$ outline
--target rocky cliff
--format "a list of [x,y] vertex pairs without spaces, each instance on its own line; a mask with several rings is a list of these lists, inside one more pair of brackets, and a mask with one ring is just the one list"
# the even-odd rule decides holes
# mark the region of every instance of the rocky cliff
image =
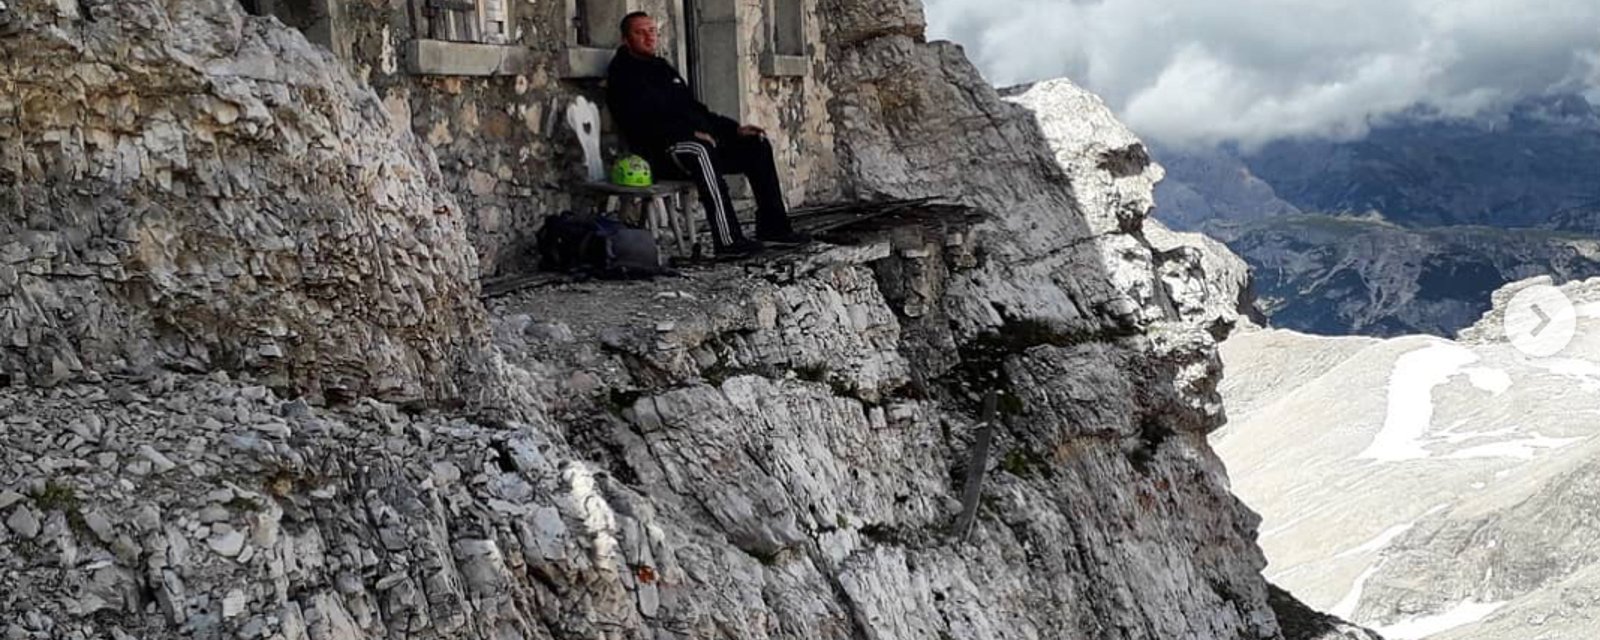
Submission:
[[[977,223],[929,211],[746,271],[735,266],[690,270],[682,280],[535,290],[481,305],[471,249],[426,146],[388,122],[373,93],[293,31],[222,0],[24,1],[5,7],[0,42],[0,176],[8,187],[0,221],[0,303],[9,340],[0,357],[10,385],[0,390],[0,621],[7,638],[1017,638],[1367,638],[1370,634],[1309,613],[1262,580],[1255,516],[1231,495],[1205,435],[1223,422],[1214,339],[1233,325],[1239,295],[1211,281],[1202,251],[1156,250],[1141,231],[1157,169],[1099,103],[1066,83],[1039,86],[1017,101],[1068,107],[1034,113],[999,99],[953,45],[924,43],[916,4],[824,0],[839,183],[854,197],[941,195],[982,215]],[[977,396],[993,389],[1002,399],[979,517],[970,533],[952,530],[978,426]]]
[[1388,638],[1454,638],[1484,640],[1549,640],[1592,637],[1600,626],[1600,591],[1594,550],[1600,531],[1594,518],[1597,441],[1594,428],[1600,397],[1600,279],[1563,286],[1578,315],[1576,338],[1553,358],[1534,358],[1520,352],[1503,336],[1508,303],[1522,287],[1550,284],[1548,278],[1516,283],[1493,295],[1495,307],[1457,341],[1421,336],[1392,339],[1318,337],[1278,330],[1242,332],[1223,343],[1222,354],[1231,376],[1221,387],[1234,421],[1213,438],[1240,494],[1264,515],[1262,542],[1272,563],[1267,575],[1318,607],[1378,629]]
[[476,302],[475,257],[452,199],[438,188],[439,171],[428,149],[390,124],[381,103],[328,54],[274,21],[248,18],[232,0],[176,2],[55,2],[23,0],[6,11],[10,34],[0,41],[0,141],[0,213],[0,377],[46,386],[72,381],[92,382],[160,366],[198,372],[216,369],[250,370],[276,386],[314,398],[372,396],[398,401],[437,400],[459,395],[467,357],[481,347],[485,318]]

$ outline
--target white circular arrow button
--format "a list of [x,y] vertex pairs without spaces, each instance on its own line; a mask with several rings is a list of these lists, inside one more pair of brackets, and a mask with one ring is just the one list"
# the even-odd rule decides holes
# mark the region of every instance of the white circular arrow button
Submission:
[[1520,290],[1510,301],[1504,317],[1504,333],[1513,346],[1528,356],[1542,358],[1555,356],[1569,345],[1576,333],[1577,313],[1572,301],[1556,287],[1547,285],[1537,285]]

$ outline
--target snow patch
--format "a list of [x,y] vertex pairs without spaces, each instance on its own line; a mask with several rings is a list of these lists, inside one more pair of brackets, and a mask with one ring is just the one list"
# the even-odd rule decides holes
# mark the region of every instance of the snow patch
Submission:
[[1595,378],[1600,378],[1600,364],[1586,360],[1571,358],[1563,358],[1561,359],[1548,359],[1537,362],[1538,366],[1557,375],[1584,379]]
[[[1388,405],[1384,424],[1371,443],[1357,458],[1388,462],[1426,459],[1433,456],[1427,446],[1439,444],[1459,444],[1474,440],[1501,438],[1506,440],[1472,447],[1441,456],[1448,459],[1504,458],[1530,460],[1543,452],[1562,448],[1584,440],[1580,438],[1556,438],[1537,433],[1528,434],[1516,427],[1462,433],[1463,420],[1430,434],[1435,410],[1433,395],[1435,389],[1463,374],[1475,388],[1499,396],[1513,387],[1512,378],[1503,370],[1484,367],[1467,367],[1479,361],[1479,356],[1468,348],[1453,343],[1438,342],[1402,355],[1396,359],[1388,384]],[[1542,360],[1535,365],[1559,375],[1583,381],[1585,387],[1600,391],[1600,364],[1578,359]]]
[[[1561,438],[1549,437],[1539,433],[1534,433],[1529,436],[1476,446],[1456,451],[1444,456],[1448,459],[1466,459],[1507,458],[1523,460],[1533,460],[1539,453],[1563,448],[1584,441],[1586,438]],[[1481,432],[1461,432],[1457,430],[1464,423],[1458,422],[1450,428],[1441,431],[1432,439],[1450,444],[1460,444],[1475,440],[1494,438],[1515,438],[1523,431],[1515,427]]]
[[1526,460],[1533,460],[1540,452],[1563,448],[1584,440],[1584,438],[1554,438],[1536,434],[1530,437],[1518,440],[1488,444],[1469,448],[1454,452],[1445,457],[1452,459],[1507,458]]
[[1307,569],[1307,565],[1301,565],[1281,571],[1275,572],[1264,572],[1264,576],[1270,582],[1277,584],[1283,584],[1288,577],[1302,573]]
[[1440,614],[1415,618],[1375,629],[1384,637],[1390,640],[1419,640],[1454,629],[1482,621],[1504,606],[1507,602],[1487,603],[1479,603],[1469,600],[1460,603],[1452,609]]
[[1510,375],[1503,370],[1486,368],[1470,368],[1463,371],[1468,377],[1472,385],[1477,388],[1497,396],[1507,392],[1513,385]]
[[1600,392],[1600,364],[1587,360],[1572,358],[1541,359],[1531,363],[1555,375],[1567,378],[1579,383],[1586,392]]
[[1335,558],[1344,558],[1380,550],[1414,528],[1415,522],[1397,525],[1386,530],[1365,543],[1336,555]]
[[1402,355],[1396,360],[1388,383],[1388,409],[1384,425],[1369,446],[1358,458],[1389,462],[1429,458],[1422,441],[1431,425],[1434,409],[1432,394],[1434,388],[1445,384],[1465,367],[1478,361],[1480,357],[1468,349],[1454,344],[1440,342]]
[[1334,607],[1330,609],[1330,613],[1336,617],[1348,620],[1352,620],[1366,584],[1381,568],[1386,561],[1379,561],[1368,568],[1358,577],[1347,594]]
[[1260,535],[1263,539],[1272,537],[1276,535],[1287,531],[1307,520],[1310,516],[1307,514],[1293,519],[1286,523],[1262,531]]
[[1442,430],[1436,434],[1435,439],[1451,444],[1457,444],[1479,439],[1513,436],[1519,432],[1518,428],[1512,427],[1488,431],[1470,432],[1463,432],[1458,429],[1465,425],[1465,420],[1455,422],[1450,428]]

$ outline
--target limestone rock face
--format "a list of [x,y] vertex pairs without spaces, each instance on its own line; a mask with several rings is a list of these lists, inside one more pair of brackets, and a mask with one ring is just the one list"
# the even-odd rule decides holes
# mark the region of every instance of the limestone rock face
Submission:
[[1286,640],[1384,640],[1376,633],[1312,609],[1296,599],[1286,591],[1275,586],[1270,587],[1270,602],[1282,626]]
[[[1071,179],[1074,191],[1091,228],[1100,233],[1134,230],[1148,243],[1161,286],[1158,292],[1181,320],[1206,327],[1219,339],[1241,322],[1247,326],[1261,323],[1260,313],[1253,306],[1249,266],[1222,244],[1202,234],[1174,232],[1149,215],[1155,207],[1155,186],[1165,178],[1163,168],[1152,161],[1142,142],[1120,121],[1099,97],[1063,78],[1008,90],[1008,100],[1032,110],[1056,160]],[[1126,261],[1126,257],[1108,249],[1104,258],[1110,266]]]
[[236,1],[218,0],[65,3],[23,0],[5,14],[15,33],[0,40],[0,142],[0,292],[0,376],[44,385],[162,367],[256,371],[275,386],[321,397],[370,395],[399,400],[437,400],[453,397],[462,361],[477,349],[484,320],[476,299],[475,258],[451,199],[437,189],[439,170],[426,149],[390,125],[380,101],[326,53],[270,19],[248,18]]
[[1266,324],[1266,316],[1256,307],[1253,280],[1248,264],[1219,241],[1200,233],[1178,232],[1169,229],[1152,217],[1144,222],[1143,235],[1161,258],[1159,270],[1160,276],[1180,317],[1213,328],[1213,334],[1220,339],[1234,328],[1255,328]]
[[[1512,342],[1506,331],[1507,316],[1514,298],[1525,290],[1534,287],[1555,287],[1574,306],[1581,328],[1589,328],[1583,324],[1584,320],[1600,316],[1600,278],[1567,281],[1556,287],[1556,280],[1549,276],[1537,276],[1505,284],[1491,294],[1491,307],[1476,322],[1460,331],[1457,337],[1462,342],[1481,345],[1506,344]],[[1563,349],[1563,353],[1577,352],[1581,356],[1600,357],[1600,345],[1595,345],[1593,331],[1575,331],[1574,341]]]
[[[898,264],[887,269],[897,276],[940,273],[937,286],[907,286],[907,290],[940,292],[938,306],[909,305],[904,326],[908,343],[954,344],[967,371],[989,353],[1024,408],[1006,423],[1006,434],[1017,442],[1007,455],[1019,476],[1035,462],[1052,473],[1046,482],[1018,482],[1019,510],[986,532],[1052,531],[1027,543],[1052,555],[1060,539],[1090,540],[1065,557],[1093,557],[1104,544],[1141,559],[1130,564],[1070,563],[1051,580],[1090,603],[1118,602],[1136,612],[1077,614],[1049,608],[1018,610],[1005,601],[985,600],[977,611],[1008,611],[1049,622],[1033,628],[1093,634],[1082,616],[1111,616],[1113,625],[1135,637],[1277,637],[1279,632],[1252,548],[1254,515],[1229,496],[1203,436],[1223,421],[1214,393],[1218,372],[1208,323],[1184,319],[1160,273],[1165,260],[1140,233],[1159,171],[1123,127],[1064,125],[1077,117],[1102,126],[1112,120],[1102,104],[1067,93],[1064,84],[1041,87],[1026,109],[1000,99],[952,44],[920,42],[916,14],[884,15],[841,1],[842,27],[831,53],[839,157],[858,196],[940,196],[968,204],[993,216],[973,230],[974,258],[970,263]],[[1156,550],[1168,544],[1221,551],[1199,557]],[[1069,513],[1065,520],[1029,508],[1045,501]],[[1138,602],[1120,600],[1111,593],[1142,593]],[[1120,541],[1151,541],[1137,552]],[[1116,541],[1102,537],[1106,526],[1120,531]],[[929,378],[946,373],[929,366]],[[1174,490],[1185,497],[1165,502]]]
[[[952,45],[923,43],[917,4],[823,0],[838,184],[853,197],[944,195],[964,214],[932,206],[764,263],[696,269],[661,282],[587,283],[532,290],[477,305],[471,255],[425,151],[391,134],[371,96],[273,22],[242,18],[231,2],[118,3],[24,3],[22,36],[0,39],[13,59],[64,73],[85,73],[78,48],[110,61],[106,74],[144,72],[128,103],[163,106],[187,169],[152,156],[142,110],[120,109],[137,164],[89,163],[100,147],[49,156],[74,141],[66,124],[11,128],[6,168],[30,203],[6,221],[19,235],[102,245],[134,286],[96,272],[68,280],[72,250],[36,259],[31,241],[17,241],[28,284],[4,290],[44,337],[8,347],[6,365],[32,383],[1,388],[0,629],[7,638],[59,637],[788,639],[1087,638],[1099,639],[1339,638],[1324,620],[1293,634],[1262,575],[1256,516],[1233,496],[1205,436],[1223,422],[1215,338],[1229,328],[1216,311],[1237,302],[1201,255],[1157,248],[1142,230],[1158,171],[1100,105],[1059,82],[1039,89],[1036,112],[1001,99]],[[12,62],[7,79],[39,95],[17,104],[85,104],[71,92],[113,82],[26,83]],[[218,87],[231,87],[241,115],[192,152],[188,132],[208,128]],[[285,326],[281,368],[240,355],[265,326]],[[971,531],[956,531],[964,478],[979,464],[985,480]],[[222,372],[163,371],[93,383],[89,373],[126,361]],[[102,311],[98,338],[36,291]],[[998,397],[991,455],[975,460],[984,394]],[[471,383],[467,408],[385,401],[445,397]],[[24,118],[111,117],[10,106]],[[314,392],[333,387],[358,398],[322,407]],[[117,219],[115,236],[69,216]],[[59,24],[84,5],[96,19]],[[233,256],[240,274],[210,276]],[[29,52],[55,42],[58,61]],[[455,379],[457,361],[480,367]]]
[[1080,208],[1089,219],[1089,227],[1097,233],[1137,229],[1154,207],[1154,186],[1164,178],[1164,170],[1152,161],[1142,142],[1118,120],[1100,98],[1062,77],[1007,91],[1010,101],[1023,106],[1035,114],[1040,130],[1049,142],[1056,161],[1070,178]]

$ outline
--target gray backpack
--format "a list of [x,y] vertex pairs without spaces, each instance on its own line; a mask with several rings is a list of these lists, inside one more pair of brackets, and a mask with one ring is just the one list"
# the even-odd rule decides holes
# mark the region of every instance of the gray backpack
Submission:
[[649,231],[631,228],[608,216],[583,215],[564,212],[547,220],[537,236],[541,269],[606,279],[640,278],[673,273],[661,266],[660,255],[653,236]]

